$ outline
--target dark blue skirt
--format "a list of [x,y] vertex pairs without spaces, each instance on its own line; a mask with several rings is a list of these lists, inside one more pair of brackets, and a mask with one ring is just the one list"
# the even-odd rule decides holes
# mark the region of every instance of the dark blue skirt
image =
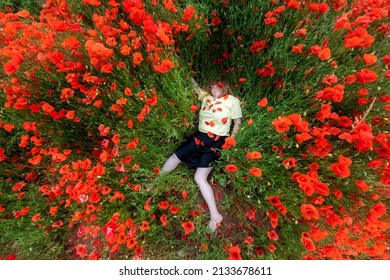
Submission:
[[185,164],[192,168],[203,167],[211,167],[211,163],[219,159],[220,155],[220,151],[219,150],[224,143],[227,136],[220,136],[209,133],[210,134],[199,132],[192,136],[183,143],[175,152],[176,156]]

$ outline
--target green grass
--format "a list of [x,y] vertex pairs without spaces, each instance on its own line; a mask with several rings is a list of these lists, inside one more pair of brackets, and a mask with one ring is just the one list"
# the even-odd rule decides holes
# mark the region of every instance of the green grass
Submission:
[[[332,148],[327,156],[317,157],[309,150],[317,145],[314,138],[299,145],[294,137],[298,132],[292,125],[287,133],[277,133],[272,123],[278,118],[298,114],[313,128],[324,129],[339,128],[348,133],[352,128],[343,128],[331,119],[320,121],[315,118],[323,104],[331,104],[332,111],[353,121],[358,114],[364,115],[373,132],[373,137],[388,134],[387,118],[377,125],[369,123],[376,117],[386,118],[387,112],[378,98],[390,90],[384,59],[389,42],[377,28],[386,18],[372,24],[367,30],[377,38],[371,47],[350,49],[342,45],[348,30],[332,31],[336,19],[351,8],[340,11],[329,10],[324,16],[309,12],[305,5],[301,10],[288,9],[277,16],[278,21],[273,27],[264,23],[265,14],[282,4],[260,3],[257,8],[254,2],[229,1],[227,6],[209,1],[176,1],[177,14],[165,9],[161,0],[156,6],[144,0],[145,11],[157,19],[170,25],[175,21],[189,24],[189,31],[173,35],[174,46],[157,45],[163,49],[159,54],[147,50],[144,29],[130,21],[123,7],[119,7],[117,17],[106,22],[107,28],[97,27],[93,19],[94,12],[105,17],[106,3],[97,8],[78,1],[67,1],[70,13],[56,16],[70,22],[78,22],[81,12],[80,30],[53,32],[51,24],[34,25],[39,19],[20,19],[24,24],[35,28],[34,33],[17,30],[11,36],[0,35],[1,62],[7,62],[10,43],[24,49],[20,69],[13,75],[1,74],[0,104],[6,104],[8,96],[25,97],[29,105],[51,104],[57,114],[34,113],[29,109],[1,108],[0,113],[0,148],[7,157],[0,164],[0,222],[0,258],[13,253],[19,259],[78,259],[76,248],[80,243],[87,246],[86,260],[93,251],[102,259],[195,259],[204,260],[229,258],[228,248],[238,245],[243,259],[301,259],[308,255],[321,259],[333,258],[324,253],[324,246],[336,246],[343,258],[371,259],[365,250],[355,252],[357,257],[338,244],[354,246],[361,240],[368,249],[377,241],[387,245],[388,229],[379,229],[371,241],[365,238],[371,234],[366,218],[376,203],[388,204],[387,186],[379,182],[387,169],[371,170],[367,165],[369,161],[380,157],[386,161],[389,157],[377,155],[378,142],[369,151],[363,152],[335,135],[324,136]],[[184,140],[195,131],[198,113],[190,110],[191,105],[201,106],[191,88],[190,77],[194,77],[203,88],[211,78],[226,78],[232,85],[234,95],[240,98],[243,112],[242,126],[236,139],[237,146],[224,150],[209,179],[217,197],[218,208],[224,216],[222,226],[213,234],[206,229],[209,218],[207,207],[193,179],[194,170],[181,165],[176,170],[157,179],[154,191],[146,192],[145,187],[156,178],[156,171]],[[343,85],[343,78],[364,68],[374,70],[380,76],[375,83],[345,85],[344,100],[339,103],[316,99],[316,93],[328,86],[321,82],[325,75],[335,74]],[[307,173],[312,162],[319,163],[318,180],[329,185],[330,195],[320,198],[318,192],[308,197],[291,178],[294,172]],[[114,64],[112,73],[102,73],[99,67],[94,67],[84,43],[92,39],[115,51],[108,62]],[[120,52],[121,36],[133,30],[142,38],[139,50],[145,59],[138,67],[132,63],[132,56],[123,56]],[[328,168],[340,155],[348,156],[352,161],[350,177],[341,179]],[[317,228],[328,231],[328,237],[314,242],[317,248],[314,252],[307,251],[301,243],[302,233],[310,234]],[[269,196],[278,196],[288,211],[285,215],[279,214],[279,226],[273,229],[266,213],[279,211],[267,201]],[[63,62],[70,64],[80,61],[84,65],[76,70],[58,71],[62,66],[49,61],[38,53],[52,54],[57,51],[64,54]],[[172,60],[176,67],[164,74],[154,72],[149,56]],[[322,44],[327,38],[332,57],[326,62],[309,53],[311,46]],[[138,245],[130,249],[116,239],[110,240],[107,225],[115,226],[114,234],[124,233],[127,239],[135,237]],[[303,218],[301,204],[311,204],[321,211],[321,218],[314,223]],[[33,3],[24,1],[9,3],[0,4],[0,11],[7,5],[14,11],[26,8],[36,17],[39,11]],[[369,98],[377,97],[373,105],[358,106],[356,91],[364,87],[370,91]],[[76,36],[81,45],[76,53],[65,49],[60,43],[72,36]],[[182,10],[193,4],[199,17],[187,22],[181,22]],[[277,73],[268,77],[258,76],[256,70],[265,67],[271,61]],[[366,53],[375,53],[379,60],[374,66],[367,66],[360,58]],[[267,47],[254,55],[249,49],[253,42],[267,40]],[[116,46],[108,46],[107,29],[118,30]],[[297,24],[305,18],[310,20],[298,28],[307,28],[307,36],[294,36]],[[59,99],[62,89],[73,87],[75,93],[66,102]],[[354,184],[356,180],[365,180],[370,186],[369,192],[361,192]],[[26,131],[23,127],[24,121],[37,122],[37,131]],[[194,222],[194,230],[186,236],[182,226],[185,221]],[[296,158],[297,166],[287,170],[282,163],[289,158]],[[177,214],[158,205],[162,200],[179,209]],[[158,103],[146,112],[147,99],[157,95]],[[249,160],[245,153],[255,151],[262,153],[262,159]],[[264,174],[259,179],[249,174],[250,168],[260,168]],[[78,122],[60,116],[72,109],[78,118]],[[35,165],[28,161],[39,152],[43,157],[42,162]],[[331,227],[329,220],[336,213],[343,222]],[[121,32],[119,23],[121,19],[128,21],[130,29]],[[16,219],[15,212],[29,206],[29,213]],[[226,164],[235,164],[239,170],[233,174],[225,170]],[[303,43],[303,53],[291,53],[291,47]],[[85,75],[99,77],[100,83],[84,81]],[[271,241],[266,233],[275,230],[280,239]],[[19,145],[23,134],[30,138],[26,148]],[[122,97],[127,99],[118,112],[113,110]],[[210,24],[215,15],[223,20],[217,27]],[[27,183],[19,192],[11,189],[19,182]],[[88,161],[91,165],[81,170],[75,163]],[[256,104],[266,96],[268,104],[264,109]],[[99,125],[111,129],[107,135],[100,134]],[[77,86],[70,83],[68,73],[76,76]],[[3,129],[3,123],[16,126],[9,132]],[[62,160],[57,157],[67,149],[72,151]],[[53,38],[53,45],[44,44],[49,33]],[[342,191],[343,197],[339,199],[333,195],[334,190]],[[42,219],[33,223],[31,219],[38,212]],[[348,237],[340,242],[340,232],[346,231]],[[151,228],[143,231],[140,226],[146,221]],[[132,97],[123,94],[127,87],[132,89]],[[48,211],[58,205],[58,212],[53,216]],[[169,224],[164,227],[159,219],[165,216]],[[274,32],[284,32],[283,38],[274,38]],[[41,145],[34,143],[33,136],[44,140]],[[133,148],[126,147],[136,139],[139,143]],[[39,189],[44,187],[53,193],[46,195]],[[100,200],[92,202],[94,193],[99,193]],[[87,30],[95,30],[98,37],[92,37]],[[51,226],[61,220],[64,224],[58,228]],[[112,141],[115,134],[119,135],[119,144]],[[268,250],[270,244],[277,246],[273,253]],[[102,107],[94,106],[95,100],[101,100]],[[253,211],[255,219],[251,220],[247,211]],[[379,220],[387,223],[389,217],[385,215]],[[89,232],[98,227],[98,232],[94,236]],[[134,127],[128,127],[128,120],[134,121]],[[96,173],[99,167],[104,168],[104,173]],[[252,243],[245,242],[249,236],[254,239]],[[89,93],[93,101],[85,101]],[[28,179],[34,171],[36,178]],[[145,119],[139,120],[143,110]],[[385,253],[377,258],[387,258]]]

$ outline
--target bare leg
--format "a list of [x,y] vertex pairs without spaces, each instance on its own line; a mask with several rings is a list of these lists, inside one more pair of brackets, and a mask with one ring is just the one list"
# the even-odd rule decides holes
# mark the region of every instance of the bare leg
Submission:
[[210,213],[210,221],[208,227],[214,232],[219,225],[223,218],[222,215],[218,212],[215,199],[213,190],[212,189],[207,180],[208,175],[209,175],[212,170],[212,166],[207,168],[197,168],[195,174],[195,178],[194,176],[195,181],[199,187],[203,197],[205,200],[208,206]]
[[[173,153],[166,161],[161,169],[161,173],[159,174],[166,173],[173,171],[181,162],[179,158],[177,157],[175,153]],[[157,176],[150,184],[146,186],[146,190],[150,191],[154,186],[156,181],[157,180],[159,176]]]
[[162,173],[165,173],[173,171],[181,162],[179,158],[177,157],[175,153],[173,153],[166,161],[163,166],[161,170]]

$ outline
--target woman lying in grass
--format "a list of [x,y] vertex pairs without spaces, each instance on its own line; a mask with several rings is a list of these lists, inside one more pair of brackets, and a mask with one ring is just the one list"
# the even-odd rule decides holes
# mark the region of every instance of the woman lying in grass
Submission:
[[[219,150],[224,143],[226,138],[230,136],[231,138],[235,137],[240,127],[242,114],[239,100],[231,94],[231,90],[227,82],[223,81],[211,81],[210,91],[202,90],[198,85],[195,80],[192,79],[195,91],[198,95],[202,103],[199,115],[199,123],[197,133],[188,139],[170,156],[162,167],[161,172],[164,173],[172,171],[181,163],[185,164],[196,169],[194,178],[208,206],[210,213],[210,220],[208,227],[214,232],[223,219],[217,208],[213,191],[207,180],[208,176],[213,169],[212,165],[220,156]],[[234,126],[230,134],[232,121],[233,120]]]

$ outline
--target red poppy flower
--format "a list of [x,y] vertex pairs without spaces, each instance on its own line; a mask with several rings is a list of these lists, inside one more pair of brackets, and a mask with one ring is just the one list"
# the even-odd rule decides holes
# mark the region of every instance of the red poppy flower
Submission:
[[268,217],[269,215],[271,225],[274,229],[275,228],[278,226],[278,221],[279,217],[278,213],[270,211],[270,212],[267,213]]
[[286,0],[287,7],[294,9],[299,9],[301,4],[302,3],[295,0]]
[[193,6],[191,6],[187,7],[187,8],[183,10],[183,15],[181,19],[184,21],[188,21],[191,20],[195,13],[195,10]]
[[262,175],[262,170],[258,168],[253,168],[249,170],[250,174],[255,177],[261,177]]
[[34,215],[31,220],[33,221],[31,222],[36,222],[40,220],[41,216],[41,215],[42,214],[38,213]]
[[311,230],[311,234],[312,238],[314,241],[318,241],[324,239],[328,234],[327,230],[325,229],[315,228]]
[[281,205],[281,203],[280,199],[276,196],[270,196],[269,195],[268,200],[270,203],[270,204],[274,206]]
[[264,21],[265,25],[269,25],[274,26],[278,21],[276,17],[272,16],[272,14],[273,13],[269,12],[265,14],[265,18]]
[[384,204],[382,203],[377,203],[373,206],[374,207],[370,209],[370,213],[376,216],[377,218],[383,216],[385,213],[386,215],[386,208]]
[[288,211],[286,207],[284,205],[280,204],[281,205],[276,205],[277,210],[282,214],[285,215]]
[[160,221],[163,227],[166,227],[168,224],[168,220],[166,216],[165,215],[160,217]]
[[146,211],[150,211],[150,204],[153,202],[149,199],[148,199],[145,201],[144,208]]
[[353,122],[347,117],[345,116],[343,116],[339,118],[338,121],[338,126],[342,127],[347,128],[351,126]]
[[324,76],[324,79],[323,77],[322,82],[327,84],[328,85],[334,84],[337,83],[338,79],[338,77],[336,75],[332,74]]
[[10,132],[14,129],[14,125],[12,124],[4,124],[3,126],[4,130],[8,131],[6,132]]
[[271,12],[276,15],[283,13],[286,9],[286,7],[284,6],[280,6],[276,8]]
[[333,164],[332,163],[329,167],[333,172],[333,173],[343,178],[349,177],[350,175],[350,171],[348,167],[348,166],[337,163]]
[[275,244],[273,243],[271,244],[269,244],[268,247],[269,252],[274,252],[277,248]]
[[304,183],[299,183],[299,186],[304,192],[307,196],[310,196],[314,194],[315,190],[314,186],[312,182],[308,182]]
[[306,34],[307,36],[307,29],[305,28],[300,28],[302,29],[298,29],[294,34],[294,37],[301,36],[305,37]]
[[367,192],[369,189],[369,185],[365,182],[362,180],[357,180],[356,182],[355,180],[355,185],[361,190],[364,192]]
[[242,260],[241,253],[241,251],[239,247],[237,246],[234,246],[230,247],[228,251],[230,256],[230,260]]
[[308,133],[302,132],[304,133],[297,134],[295,135],[296,141],[297,139],[298,144],[300,144],[312,138],[314,138]]
[[318,91],[316,96],[318,99],[325,100],[332,100],[335,102],[341,102],[343,99],[344,94],[344,90],[345,86],[343,85],[337,85],[333,87],[326,87],[325,89]]
[[318,193],[322,195],[327,196],[329,195],[329,189],[328,185],[327,185],[324,183],[316,181],[314,181],[313,184],[314,190]]
[[97,192],[93,191],[92,193],[91,191],[91,194],[89,198],[89,201],[93,203],[96,203],[100,201],[100,196]]
[[83,258],[87,253],[87,249],[86,245],[82,244],[78,244],[76,247],[76,253],[79,257]]
[[175,206],[172,204],[171,204],[169,208],[169,209],[171,213],[172,214],[174,215],[180,212],[180,208]]
[[368,167],[373,170],[376,170],[381,167],[384,163],[383,159],[378,159],[376,160],[372,160],[368,163]]
[[142,54],[139,52],[134,52],[133,55],[133,61],[134,65],[140,65],[143,60]]
[[33,165],[38,165],[41,161],[43,158],[43,156],[39,154],[29,159],[28,162],[32,164]]
[[330,48],[325,48],[321,50],[320,50],[317,56],[321,59],[319,60],[325,61],[323,60],[328,60],[331,56],[331,52]]
[[315,162],[310,164],[309,164],[308,168],[312,171],[317,171],[319,168],[319,164]]
[[283,159],[282,165],[287,169],[292,168],[297,166],[296,160],[293,158],[288,158],[284,160]]
[[53,228],[57,228],[62,227],[63,223],[61,220],[60,221],[54,222],[52,225]]
[[132,238],[127,239],[126,243],[126,247],[130,249],[134,248],[137,244],[138,243],[136,239],[137,238],[132,237]]
[[274,231],[267,231],[267,235],[270,240],[277,241],[279,239],[278,234]]
[[378,77],[377,73],[371,70],[363,68],[360,72],[356,72],[356,76],[360,84],[371,83],[376,81]]
[[326,3],[310,3],[309,6],[309,10],[313,12],[319,12],[323,14],[327,12],[329,8],[328,4]]
[[16,72],[20,67],[20,63],[17,61],[13,59],[12,59],[3,64],[3,68],[5,73],[9,75],[12,75],[16,73]]
[[375,37],[370,35],[365,28],[361,27],[359,27],[356,29],[351,31],[345,36],[344,41],[344,46],[348,48],[353,48],[360,47],[365,48],[370,47],[375,40]]
[[262,41],[257,41],[253,43],[249,49],[252,54],[254,54],[258,53],[263,49],[266,47],[266,40],[260,40]]
[[234,138],[228,136],[227,138],[226,136],[224,143],[221,147],[223,149],[227,150],[231,148],[232,147],[236,146],[236,142]]
[[246,213],[247,217],[251,220],[253,221],[255,218],[255,212],[252,210],[248,210]]
[[377,61],[377,57],[373,54],[364,54],[363,57],[363,59],[366,65],[368,66],[376,63]]
[[[169,0],[164,0],[163,2],[164,8],[174,13],[177,13],[178,11],[174,4],[172,3],[175,1]],[[156,1],[158,0],[153,0]]]
[[163,73],[167,73],[170,69],[174,68],[174,65],[172,61],[171,60],[163,59],[160,65],[155,65],[153,66],[153,70],[156,72]]
[[285,35],[281,32],[276,32],[274,35],[275,38],[281,38]]
[[300,53],[304,52],[302,50],[302,46],[303,48],[304,44],[298,44],[300,45],[292,46],[292,48],[291,52],[294,53]]
[[[265,77],[272,76],[277,72],[273,66],[273,62],[271,61],[267,63],[266,67],[258,69],[259,68],[256,68],[257,76],[261,76],[265,78]],[[263,98],[259,104],[258,102],[258,106],[261,106],[262,102],[264,102],[267,100]]]
[[105,64],[103,65],[102,65],[100,70],[101,70],[102,73],[111,73],[113,69],[113,65],[111,64]]
[[316,247],[313,241],[309,238],[302,238],[301,241],[305,248],[309,251],[310,251],[310,252],[315,250],[316,248]]
[[58,210],[58,206],[54,206],[56,207],[50,207],[49,214],[53,216],[55,216]]
[[338,249],[336,247],[332,246],[325,246],[319,250],[321,251],[321,252],[325,258],[336,259],[342,259],[342,255]]
[[150,229],[149,222],[144,220],[144,222],[143,220],[140,226],[140,230],[142,231],[146,231]]
[[290,125],[292,124],[291,120],[287,117],[285,117],[279,116],[278,119],[273,121],[272,124],[278,133],[281,133],[286,132],[290,129]]
[[366,151],[370,149],[372,147],[373,143],[372,127],[363,121],[354,127],[354,129],[351,133],[353,143],[354,143],[356,148],[361,151]]
[[309,220],[313,219],[318,220],[320,216],[318,211],[313,205],[309,204],[302,204],[301,207],[301,213],[304,218],[308,220]]
[[220,24],[221,23],[221,19],[218,17],[214,17],[213,19],[212,17],[211,23],[212,21],[212,26],[214,26],[214,27]]
[[238,169],[234,164],[230,164],[225,167],[225,168],[228,172],[233,173],[237,171]]
[[146,104],[153,106],[157,105],[158,99],[157,95],[155,95],[150,98],[146,98],[145,100]]
[[260,153],[256,151],[252,152],[248,152],[246,153],[246,157],[249,159],[256,160],[262,158],[262,157],[261,153]]
[[245,240],[244,241],[245,244],[252,244],[253,242],[253,238],[251,236],[247,236]]
[[271,221],[277,221],[279,219],[279,215],[275,212],[269,211],[271,212],[267,212],[267,214],[269,217]]
[[332,192],[335,197],[339,199],[341,199],[343,195],[341,191],[336,189],[335,188]]
[[187,222],[182,223],[182,226],[186,234],[187,234],[191,233],[194,229],[194,225],[193,222],[189,221]]
[[263,107],[267,106],[268,102],[267,98],[265,96],[264,98],[260,100],[257,104],[259,107]]
[[190,107],[190,110],[194,112],[197,112],[198,111],[198,107],[196,105],[192,104]]
[[162,209],[168,209],[169,205],[170,204],[166,201],[162,201],[158,203],[158,206]]
[[352,164],[352,161],[347,157],[340,155],[338,161],[338,163],[332,164],[329,167],[334,173],[335,174],[343,178],[350,176],[350,171],[348,167],[349,166]]
[[363,95],[368,95],[369,93],[369,91],[365,88],[361,89],[360,88],[357,92],[357,94],[361,95],[365,96]]

